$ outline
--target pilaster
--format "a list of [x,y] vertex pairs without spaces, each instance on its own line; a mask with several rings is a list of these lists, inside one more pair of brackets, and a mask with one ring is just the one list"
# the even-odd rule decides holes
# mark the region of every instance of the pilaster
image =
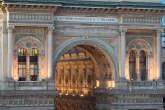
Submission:
[[13,25],[8,25],[8,68],[7,66],[8,70],[7,68],[8,76],[9,77],[7,78],[12,79],[12,73],[13,67],[12,69],[13,59],[13,30],[15,26]]
[[126,40],[125,40],[127,29],[128,28],[124,28],[122,26],[120,29],[121,34],[120,39],[120,71],[121,77],[120,75],[121,79],[125,79],[125,54],[126,50],[125,52],[126,48],[125,50],[125,44]]
[[52,60],[52,56],[53,46],[52,48],[53,44],[52,46],[53,42],[53,34],[54,26],[52,25],[51,24],[48,28],[48,77],[49,79],[53,77],[52,66],[53,61]]
[[161,60],[160,56],[161,44],[161,33],[164,31],[162,29],[158,29],[157,31],[156,29],[156,54],[157,52],[156,62],[157,66],[156,67],[156,75],[157,79],[161,80],[162,78],[162,72],[160,71],[161,69],[161,63],[160,65],[161,61],[159,60]]

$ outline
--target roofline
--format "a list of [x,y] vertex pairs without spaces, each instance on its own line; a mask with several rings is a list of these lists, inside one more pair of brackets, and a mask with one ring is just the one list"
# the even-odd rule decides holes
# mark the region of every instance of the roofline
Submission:
[[[101,3],[103,4],[99,4],[93,3],[90,1],[90,4],[88,4],[84,1],[80,1],[81,3],[77,2],[78,3],[73,2],[59,1],[58,0],[53,2],[39,2],[39,3],[34,1],[28,2],[28,0],[25,2],[19,1],[19,0],[15,0],[19,2],[14,2],[14,1],[14,0],[13,1],[12,3],[10,0],[9,2],[5,1],[1,2],[1,4],[6,5],[4,4],[11,5],[33,5],[40,6],[38,5],[51,6],[55,6],[68,7],[85,8],[117,8],[115,9],[124,8],[129,8],[133,9],[131,8],[138,9],[161,9],[159,10],[165,9],[165,4],[158,3],[146,2],[129,2],[125,1],[119,2],[108,2],[100,1],[102,2],[97,1],[95,2]],[[143,5],[147,3],[151,4],[153,5]],[[107,3],[109,4],[104,4]],[[85,2],[83,3],[81,2]]]

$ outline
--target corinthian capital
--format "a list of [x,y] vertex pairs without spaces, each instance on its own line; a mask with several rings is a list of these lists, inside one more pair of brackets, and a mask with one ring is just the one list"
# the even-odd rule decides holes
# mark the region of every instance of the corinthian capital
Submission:
[[48,27],[48,31],[53,31],[55,29],[54,25],[49,25]]
[[164,32],[164,29],[162,28],[158,29],[156,29],[157,33],[161,33]]
[[128,29],[125,27],[120,27],[120,32],[127,32]]
[[12,31],[15,27],[15,25],[13,25],[9,24],[7,28],[8,30]]

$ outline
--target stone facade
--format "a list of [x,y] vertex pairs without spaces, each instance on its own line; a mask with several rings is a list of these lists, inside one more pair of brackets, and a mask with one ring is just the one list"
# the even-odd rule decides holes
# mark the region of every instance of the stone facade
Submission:
[[[162,65],[165,60],[165,53],[164,48],[161,47],[161,33],[163,32],[162,21],[162,17],[165,13],[164,8],[133,8],[127,7],[115,8],[82,6],[78,7],[74,6],[61,6],[57,4],[47,5],[49,4],[41,4],[39,5],[31,3],[18,4],[2,2],[0,14],[0,99],[0,110],[7,110],[73,110],[163,110],[165,91],[165,83],[163,77],[165,73],[163,71]],[[161,1],[152,0],[153,2],[159,2]],[[130,52],[134,53],[132,56]]]

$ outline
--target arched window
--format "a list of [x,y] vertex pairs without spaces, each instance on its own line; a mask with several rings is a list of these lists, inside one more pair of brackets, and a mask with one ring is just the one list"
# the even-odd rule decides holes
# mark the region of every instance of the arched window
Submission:
[[162,64],[162,80],[165,80],[165,60]]
[[38,74],[38,49],[37,48],[34,48],[30,49],[30,59],[29,72],[31,80],[33,81],[37,80]]
[[26,77],[26,58],[27,50],[24,48],[20,48],[18,51],[18,73],[19,79],[17,80],[21,81],[25,81]]
[[142,81],[143,81],[147,80],[147,76],[146,63],[146,54],[143,50],[141,51],[140,52],[140,65],[139,63],[140,69],[140,77]]
[[132,80],[136,80],[137,77],[136,72],[136,53],[133,49],[130,53],[129,60],[129,67],[130,79]]

